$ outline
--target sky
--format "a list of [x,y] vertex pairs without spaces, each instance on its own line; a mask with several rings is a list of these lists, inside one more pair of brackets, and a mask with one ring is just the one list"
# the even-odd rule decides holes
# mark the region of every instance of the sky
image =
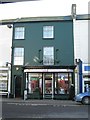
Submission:
[[84,14],[88,13],[88,4],[89,0],[37,0],[39,1],[20,2],[14,3],[4,4],[0,4],[0,19],[18,18],[25,17],[40,16],[59,16],[70,15],[71,13],[71,6],[72,4],[76,4],[77,6],[77,14]]
[[[29,17],[46,16],[62,16],[71,15],[71,8],[72,4],[76,4],[76,13],[79,14],[88,14],[88,7],[89,9],[88,4],[89,0],[40,0],[38,1],[21,2],[14,3],[2,4],[0,4],[0,20],[5,19],[9,19],[25,17]],[[11,47],[12,33],[12,29],[8,29],[7,26],[1,26],[0,24],[0,64],[4,63],[5,65],[5,61],[10,61],[10,53]],[[82,47],[81,45],[78,47]],[[80,49],[79,51],[81,51]]]

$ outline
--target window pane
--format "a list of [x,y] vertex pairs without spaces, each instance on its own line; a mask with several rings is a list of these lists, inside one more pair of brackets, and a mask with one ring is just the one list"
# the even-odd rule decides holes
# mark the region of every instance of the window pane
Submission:
[[40,92],[41,94],[42,92],[42,74],[40,73],[29,73],[28,76],[28,93],[32,93],[38,89]]
[[55,94],[69,94],[69,89],[72,82],[71,73],[56,73],[55,76]]
[[44,26],[43,29],[43,38],[54,38],[54,27],[52,26]]
[[54,65],[54,47],[44,47],[43,52],[43,64],[46,65]]
[[14,48],[14,65],[23,65],[24,61],[24,48]]
[[25,28],[23,27],[16,27],[15,30],[15,39],[24,39]]

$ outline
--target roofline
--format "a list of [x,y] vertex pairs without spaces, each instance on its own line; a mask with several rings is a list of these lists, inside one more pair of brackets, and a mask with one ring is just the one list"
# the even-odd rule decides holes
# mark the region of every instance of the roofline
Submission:
[[[13,19],[8,19],[0,20],[0,25],[11,24],[18,23],[31,22],[35,22],[48,21],[66,21],[73,20],[73,19],[71,15],[67,16],[48,16],[34,17],[25,17]],[[81,15],[76,15],[76,20],[90,20],[90,14],[83,14]]]
[[0,24],[2,25],[7,24],[22,23],[27,22],[35,22],[48,21],[61,21],[66,20],[64,21],[68,20],[72,20],[72,17],[70,16],[42,16],[40,17],[25,17],[13,19],[10,19],[0,20]]
[[83,15],[78,15],[76,16],[76,20],[90,20],[90,14],[81,14]]

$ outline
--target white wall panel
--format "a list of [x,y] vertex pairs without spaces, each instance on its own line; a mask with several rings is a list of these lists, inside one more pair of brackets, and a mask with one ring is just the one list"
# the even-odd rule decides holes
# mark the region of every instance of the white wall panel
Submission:
[[74,23],[74,41],[75,55],[75,59],[78,58],[80,58],[83,62],[88,63],[88,20],[75,20]]

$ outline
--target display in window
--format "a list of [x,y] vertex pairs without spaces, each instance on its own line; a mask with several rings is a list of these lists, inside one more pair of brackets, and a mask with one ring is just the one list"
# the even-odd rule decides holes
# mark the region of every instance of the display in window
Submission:
[[55,76],[55,94],[69,94],[69,89],[70,85],[72,82],[71,73],[67,74],[69,73],[56,73]]
[[52,92],[52,80],[45,80],[45,93],[47,94],[51,94]]
[[63,79],[59,80],[58,79],[59,92],[59,94],[67,94],[68,90],[68,82]]
[[42,78],[41,74],[37,73],[39,74],[32,73],[29,73],[28,78],[28,93],[32,93],[38,89],[40,92],[41,94],[42,92],[42,79],[40,78]]

